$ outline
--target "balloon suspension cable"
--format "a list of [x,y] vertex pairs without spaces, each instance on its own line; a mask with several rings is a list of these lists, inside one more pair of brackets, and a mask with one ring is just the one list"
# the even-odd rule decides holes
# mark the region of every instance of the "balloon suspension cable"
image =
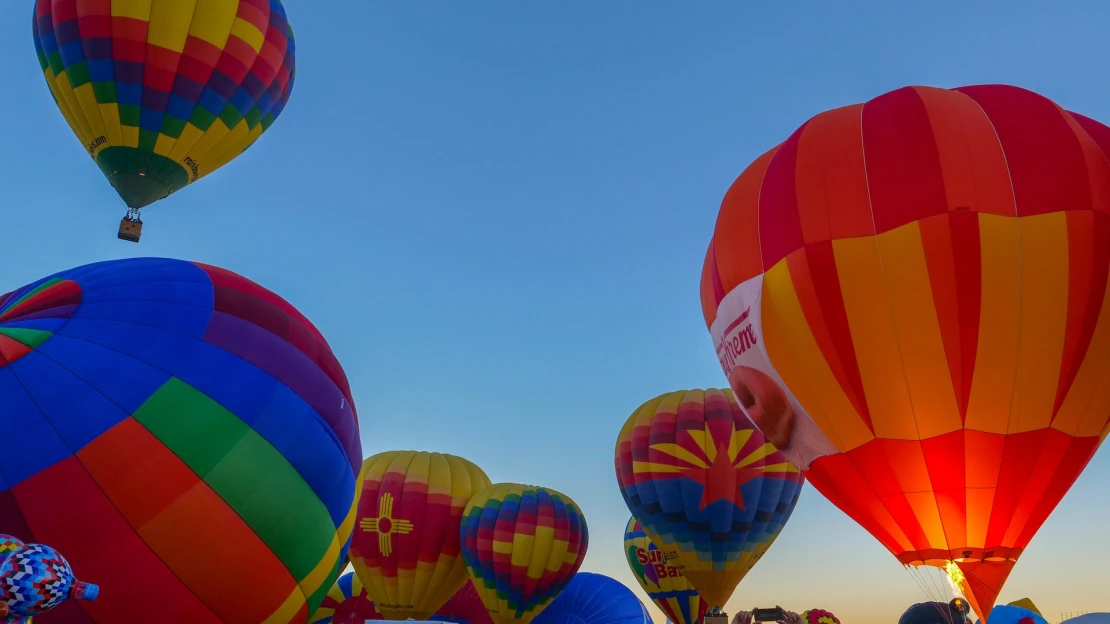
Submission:
[[[919,568],[928,566],[904,565],[906,570],[930,603],[934,605],[942,619],[948,624],[957,624],[954,620],[950,609],[946,608],[949,600],[944,600],[948,593],[944,589],[936,575],[924,572]],[[953,577],[952,568],[959,572],[963,572],[952,562],[948,562],[944,570],[951,588],[951,594],[956,598],[962,597],[962,585],[958,591]]]
[[129,221],[136,223],[142,223],[140,213],[140,209],[134,208],[129,207],[127,212],[124,218]]

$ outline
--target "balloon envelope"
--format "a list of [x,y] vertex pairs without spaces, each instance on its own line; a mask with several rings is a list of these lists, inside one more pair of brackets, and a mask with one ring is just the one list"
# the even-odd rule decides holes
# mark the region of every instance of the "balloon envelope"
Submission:
[[467,580],[464,586],[441,607],[437,611],[430,619],[434,620],[451,622],[457,624],[493,624],[492,620],[471,580]]
[[24,545],[24,542],[12,536],[4,534],[0,534],[0,564],[14,551]]
[[222,166],[248,148],[282,113],[292,90],[294,69],[294,41],[281,0],[148,0],[137,2],[75,2],[71,0],[36,0],[32,27],[35,49],[51,94],[74,134],[130,208],[140,208],[163,198]]
[[988,624],[1048,624],[1043,616],[1029,609],[1017,606],[1007,605],[1000,605],[993,608],[988,617]]
[[950,603],[940,602],[924,602],[911,605],[898,620],[898,624],[962,624],[970,621],[960,610],[953,607]]
[[474,494],[490,485],[490,480],[480,468],[463,458],[445,454],[413,451],[389,451],[372,456],[363,462],[358,519],[350,550],[352,564],[379,611],[388,619],[427,619],[463,587],[468,578],[464,562],[460,556],[459,527],[467,503]]
[[806,610],[801,614],[804,624],[841,624],[839,619],[835,615],[830,612],[818,609]]
[[739,583],[772,544],[791,515],[804,482],[800,473],[777,451],[741,411],[731,390],[710,389],[673,392],[652,399],[636,410],[624,424],[617,441],[615,462],[618,482],[630,511],[659,549],[676,553],[675,566],[693,585],[710,607],[723,607]]
[[564,494],[548,488],[500,482],[480,491],[469,501],[460,529],[463,557],[472,581],[493,621],[497,624],[529,624],[568,584],[580,567],[588,546],[588,530],[584,516],[574,501]]
[[750,417],[825,496],[863,526],[906,565],[958,563],[969,583],[962,589],[980,614],[989,611],[1016,560],[1110,431],[1110,298],[1106,298],[1110,249],[1110,128],[1060,107],[1042,96],[1009,85],[986,85],[952,89],[909,87],[816,116],[742,172],[724,199],[702,273],[701,300],[720,363]]
[[354,572],[348,572],[338,578],[310,620],[310,624],[362,624],[367,620],[379,620],[384,619],[368,596],[362,584]]
[[625,527],[624,544],[626,559],[636,579],[655,605],[661,609],[669,621],[675,624],[697,624],[702,621],[708,606],[695,589],[675,566],[678,555],[675,550],[662,551],[651,540],[633,516]]
[[354,521],[355,481],[361,457],[358,426],[345,375],[319,331],[287,302],[253,282],[217,267],[170,259],[142,258],[104,262],[64,271],[0,297],[0,424],[5,434],[23,442],[0,453],[0,526],[25,541],[45,542],[63,552],[79,573],[102,586],[98,601],[79,604],[92,622],[123,624],[173,618],[189,622],[306,621],[337,577]]
[[651,618],[644,606],[631,590],[619,582],[607,576],[586,572],[578,572],[564,590],[533,620],[534,624],[651,624]]
[[40,544],[26,544],[11,552],[0,565],[0,603],[6,604],[11,614],[22,616],[34,616],[49,611],[68,599],[95,600],[100,592],[96,585],[78,582],[67,560],[53,548]]

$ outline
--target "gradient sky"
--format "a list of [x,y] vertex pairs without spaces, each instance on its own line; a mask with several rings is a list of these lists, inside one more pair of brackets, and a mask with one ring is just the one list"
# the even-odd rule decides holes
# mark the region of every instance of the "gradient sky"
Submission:
[[[701,316],[697,292],[701,264],[722,195],[743,167],[814,114],[912,83],[944,87],[1002,81],[1039,91],[1069,109],[1110,122],[1109,3],[1097,0],[1066,2],[807,2],[770,9],[735,0],[562,2],[285,0],[298,42],[297,81],[289,107],[268,134],[233,164],[148,210],[141,245],[115,240],[122,204],[55,110],[37,64],[30,35],[31,0],[0,1],[3,143],[0,153],[0,206],[6,213],[0,293],[59,269],[111,258],[152,255],[204,261],[237,271],[282,294],[317,324],[346,368],[361,417],[365,453],[413,447],[465,455],[498,480],[538,483],[559,489],[578,501],[590,522],[591,543],[584,567],[636,586],[621,553],[622,530],[629,515],[616,485],[611,456],[618,428],[638,404],[667,390],[725,385]],[[780,604],[788,609],[827,608],[850,624],[889,624],[924,593],[885,549],[814,490],[808,488],[778,541],[739,588],[729,609]],[[1030,545],[1001,596],[1002,603],[1029,595],[1055,623],[1060,612],[1110,610],[1105,567],[1110,549],[1105,520],[1110,514],[1110,451],[1101,452]],[[786,6],[837,5],[799,12]]]

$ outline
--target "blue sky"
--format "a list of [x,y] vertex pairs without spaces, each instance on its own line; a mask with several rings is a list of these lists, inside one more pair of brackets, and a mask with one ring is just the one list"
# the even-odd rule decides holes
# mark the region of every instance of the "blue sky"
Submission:
[[[241,273],[282,294],[319,325],[347,370],[361,417],[366,453],[412,447],[456,453],[477,461],[493,478],[555,486],[581,503],[591,526],[591,544],[585,567],[635,585],[619,546],[627,513],[612,472],[612,448],[619,425],[639,403],[667,390],[725,385],[701,318],[697,289],[702,256],[724,191],[747,164],[814,114],[909,84],[944,86],[1003,81],[1039,91],[1072,110],[1109,122],[1110,4],[1099,2],[888,2],[784,3],[627,1],[542,3],[354,0],[285,0],[298,42],[298,80],[289,106],[270,132],[235,163],[148,210],[143,242],[134,246],[114,238],[123,205],[73,137],[50,99],[30,42],[30,0],[0,2],[0,66],[4,67],[3,146],[0,150],[0,206],[7,212],[0,293],[62,268],[110,258],[155,254],[213,263]],[[807,490],[778,542],[739,588],[730,606],[824,607],[855,624],[889,623],[910,603],[925,598],[913,580],[878,543],[813,490]],[[1006,602],[1029,594],[1053,622],[1061,611],[1109,610],[1104,569],[1110,546],[1104,520],[1110,512],[1110,454],[1095,459],[1025,553],[1001,597]]]

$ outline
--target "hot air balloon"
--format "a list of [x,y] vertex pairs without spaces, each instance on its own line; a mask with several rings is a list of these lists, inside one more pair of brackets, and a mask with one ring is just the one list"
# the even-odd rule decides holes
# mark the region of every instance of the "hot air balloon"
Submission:
[[379,620],[384,619],[368,596],[360,580],[354,572],[348,572],[338,578],[310,620],[308,624],[363,624],[368,620]]
[[463,587],[442,606],[437,611],[430,619],[458,624],[493,624],[492,620],[472,582],[468,579]]
[[[1023,607],[1011,605],[1000,605],[993,608],[990,612],[987,620],[988,624],[1047,624],[1046,619],[1040,614],[1032,610]],[[975,624],[981,624],[979,620]]]
[[694,586],[710,608],[722,608],[738,584],[776,539],[792,512],[801,491],[803,477],[761,434],[741,411],[731,390],[708,389],[666,393],[645,403],[630,416],[619,433],[615,455],[617,480],[629,509],[651,539],[661,550],[678,554],[673,564]]
[[372,456],[363,462],[357,527],[351,544],[351,560],[370,597],[380,612],[389,619],[427,619],[467,582],[466,567],[460,556],[459,527],[468,502],[474,494],[490,485],[490,480],[480,468],[463,458],[445,454],[413,451],[390,451]]
[[802,619],[805,624],[841,624],[839,619],[835,615],[830,612],[819,609],[812,609],[806,611],[801,614]]
[[548,488],[499,482],[477,493],[469,502],[461,524],[462,554],[472,581],[495,624],[528,624],[566,587],[580,567],[588,546],[588,531],[585,519],[579,508],[568,496]]
[[69,126],[128,207],[117,236],[137,243],[141,233],[140,209],[175,192],[226,164],[248,148],[270,127],[288,103],[294,80],[294,39],[281,0],[36,0],[33,23],[34,45],[51,94]]
[[99,593],[98,586],[77,580],[68,561],[56,550],[43,544],[25,544],[10,553],[0,565],[0,602],[6,605],[10,614],[28,617],[39,615],[53,609],[68,599],[91,601],[96,599]]
[[631,590],[616,580],[604,575],[586,572],[578,572],[564,590],[533,620],[534,624],[651,624],[652,620],[646,608]]
[[1020,607],[1028,610],[1038,615],[1043,615],[1030,598],[1027,597],[1008,603],[1009,606]]
[[0,297],[0,431],[21,443],[8,445],[0,455],[0,526],[19,539],[54,545],[85,577],[96,580],[103,591],[96,602],[80,603],[85,622],[126,624],[155,621],[170,623],[306,622],[337,578],[355,519],[355,482],[362,455],[357,421],[346,377],[320,332],[288,302],[245,278],[217,267],[170,259],[142,258],[103,262],[63,271]]
[[0,534],[0,565],[13,552],[24,545],[24,542],[12,536],[4,534]]
[[1110,128],[1065,110],[1040,95],[1012,86],[988,85],[952,89],[909,87],[815,116],[780,145],[761,156],[740,176],[724,198],[700,282],[703,308],[723,369],[749,415],[818,490],[870,532],[904,564],[942,566],[955,561],[968,581],[963,590],[979,615],[988,612],[1018,557],[1093,455],[1110,428],[1110,314],[1104,313],[1110,246]]
[[965,609],[966,603],[960,605],[957,598],[950,602],[925,602],[912,605],[899,617],[898,624],[970,624],[968,617],[969,610]]
[[675,624],[697,624],[702,622],[708,605],[676,567],[678,555],[676,550],[662,551],[653,543],[633,516],[625,527],[624,546],[626,559],[637,580],[649,597],[663,612],[669,621]]

